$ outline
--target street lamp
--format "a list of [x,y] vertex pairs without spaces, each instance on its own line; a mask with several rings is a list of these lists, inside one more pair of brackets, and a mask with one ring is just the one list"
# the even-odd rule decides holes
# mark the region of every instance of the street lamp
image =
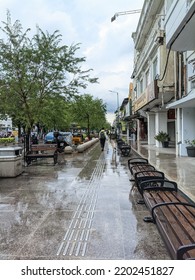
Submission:
[[115,91],[109,90],[109,92],[116,93],[117,95],[117,134],[119,134],[119,93]]
[[113,17],[111,18],[111,22],[115,21],[117,17],[121,15],[125,15],[139,13],[143,10],[139,9],[138,10],[134,10],[119,12],[115,13]]

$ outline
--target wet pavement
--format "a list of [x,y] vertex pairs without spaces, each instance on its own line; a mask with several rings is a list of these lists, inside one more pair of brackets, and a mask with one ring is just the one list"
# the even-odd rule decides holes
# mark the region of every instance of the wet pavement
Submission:
[[191,157],[185,156],[182,157],[176,156],[175,148],[158,148],[153,145],[149,145],[145,142],[141,141],[137,143],[130,141],[131,143],[132,150],[142,157],[148,158],[150,164],[154,165],[157,170],[164,172],[167,179],[177,182],[179,189],[185,194],[195,203],[195,157]]
[[[122,157],[115,147],[115,142],[106,142],[106,149],[102,152],[98,143],[84,153],[74,153],[61,158],[60,164],[54,166],[51,158],[46,161],[40,160],[25,168],[24,172],[17,178],[0,178],[0,259],[14,260],[19,259],[41,259],[47,260],[52,259],[56,260],[71,259],[121,259],[150,260],[157,259],[161,260],[170,258],[155,225],[144,223],[143,218],[150,214],[144,205],[136,204],[140,197],[135,188],[131,190],[130,174],[127,164],[128,157]],[[156,164],[160,168],[168,165],[169,160],[165,154],[162,163],[156,159]],[[130,157],[135,157],[133,150]],[[151,163],[153,158],[150,154]]]

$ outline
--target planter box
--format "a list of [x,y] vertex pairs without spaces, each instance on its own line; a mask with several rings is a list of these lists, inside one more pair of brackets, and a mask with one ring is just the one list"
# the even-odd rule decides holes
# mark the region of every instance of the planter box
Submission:
[[15,146],[17,147],[0,147],[0,177],[15,177],[19,175],[23,172],[22,161],[22,149],[24,148],[19,147]]
[[169,141],[166,141],[162,142],[162,147],[167,148],[169,147]]
[[190,157],[195,157],[195,147],[191,146],[187,146],[189,147],[186,147],[187,151],[187,155]]

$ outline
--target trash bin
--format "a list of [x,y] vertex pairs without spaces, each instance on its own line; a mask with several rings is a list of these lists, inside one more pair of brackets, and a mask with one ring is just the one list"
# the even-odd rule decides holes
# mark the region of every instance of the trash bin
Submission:
[[15,177],[19,175],[23,172],[22,157],[22,152],[23,148],[19,146],[15,146],[11,147],[7,146],[9,147],[0,147],[0,177]]

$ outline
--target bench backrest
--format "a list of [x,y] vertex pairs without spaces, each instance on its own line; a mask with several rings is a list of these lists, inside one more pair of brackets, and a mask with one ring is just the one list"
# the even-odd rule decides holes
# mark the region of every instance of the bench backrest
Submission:
[[31,151],[43,151],[52,150],[56,150],[57,148],[57,144],[32,144],[31,147]]
[[165,176],[163,172],[155,170],[151,170],[145,171],[146,170],[135,173],[135,180],[138,182],[147,181],[145,180],[160,179],[165,179]]
[[140,193],[142,193],[141,189],[140,188],[140,183],[144,181],[155,179],[165,179],[165,177],[164,173],[156,170],[151,170],[153,171],[143,171],[135,173],[134,176],[137,187]]
[[139,187],[139,189],[142,195],[143,195],[144,191],[173,191],[177,192],[178,189],[177,184],[176,182],[163,179],[156,178],[154,179],[153,177],[153,179],[140,182]]
[[129,170],[133,165],[140,164],[138,165],[143,164],[148,164],[148,160],[145,158],[132,158],[128,160],[128,164]]

